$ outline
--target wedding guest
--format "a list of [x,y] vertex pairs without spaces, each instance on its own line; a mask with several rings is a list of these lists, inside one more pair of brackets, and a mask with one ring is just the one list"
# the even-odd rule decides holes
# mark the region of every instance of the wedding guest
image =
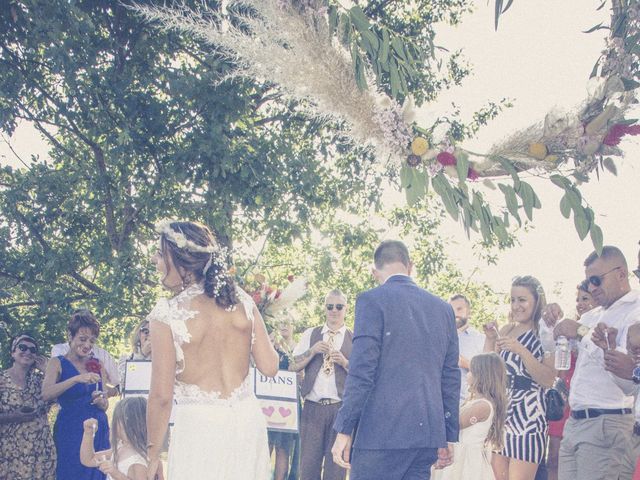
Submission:
[[[107,383],[111,386],[106,388],[106,392],[109,397],[117,395],[119,392],[120,375],[118,365],[112,356],[105,350],[93,344],[91,351],[91,356],[97,358],[105,370]],[[69,351],[70,346],[68,342],[53,345],[51,352],[51,359],[60,356],[65,356]]]
[[[284,480],[288,478],[289,468],[298,437],[296,433],[271,431],[268,433],[269,447],[271,452],[275,450],[275,463],[274,480]],[[291,320],[287,320],[280,323],[278,329],[278,334],[272,334],[272,341],[279,356],[279,370],[288,370],[291,356],[296,344],[293,338],[293,326]],[[293,479],[297,471],[297,466],[292,464],[290,473],[294,474]]]
[[469,369],[470,360],[475,356],[483,352],[485,340],[485,336],[474,328],[470,326],[469,319],[471,311],[471,306],[469,300],[463,294],[456,294],[450,298],[449,303],[452,307],[454,311],[458,336],[460,356],[458,364],[461,372],[461,379],[460,400],[461,404],[468,398],[467,374]]
[[35,339],[27,334],[20,334],[11,340],[10,349],[13,363],[11,367],[0,372],[0,459],[0,479],[24,479],[55,480],[56,453],[47,418],[50,404],[44,401],[41,394],[43,375],[41,371],[46,366],[47,358],[38,354],[39,346]]
[[459,416],[460,430],[459,442],[454,445],[453,465],[440,470],[433,470],[433,480],[495,480],[491,462],[492,450],[502,450],[504,431],[504,426],[508,405],[506,368],[501,358],[496,353],[485,353],[472,357],[468,374],[469,398],[461,408]]
[[126,361],[133,360],[151,361],[151,340],[148,320],[144,319],[135,328],[131,336],[131,351],[129,354],[121,356],[118,363],[119,377],[119,384],[124,392],[125,384],[124,386],[125,377]]
[[93,438],[98,428],[98,421],[93,418],[85,420],[83,424],[84,430],[80,450],[80,458],[83,465],[87,467],[97,468],[106,475],[108,480],[147,480],[147,466],[146,398],[141,397],[128,397],[118,402],[114,410],[111,425],[111,441],[112,449],[104,451],[94,452]]
[[640,320],[640,294],[630,289],[626,259],[618,247],[604,246],[600,255],[593,251],[584,262],[589,291],[598,307],[584,314],[578,322],[566,318],[555,327],[555,334],[579,339],[579,351],[569,397],[571,415],[565,426],[559,454],[559,480],[590,480],[609,478],[617,478],[626,460],[634,421],[632,410],[633,398],[627,397],[605,369],[604,352],[595,342],[610,341],[612,349],[621,345],[621,335],[610,339],[595,328],[599,323],[605,328],[615,328],[619,332]]
[[[564,426],[570,414],[570,409],[567,401],[563,418],[557,421],[549,421],[549,427],[548,431],[549,439],[549,443],[546,462],[546,466],[548,475],[548,480],[557,480],[558,476],[558,457],[560,444],[563,434]],[[576,321],[580,321],[581,316],[588,311],[596,307],[591,295],[588,291],[588,287],[586,282],[582,282],[577,286],[576,299]],[[568,388],[570,388],[570,383],[575,369],[575,365],[577,357],[577,344],[572,342],[571,364],[569,370],[558,372],[558,376],[563,380]],[[558,318],[563,318],[561,310]]]
[[80,446],[83,434],[83,421],[91,417],[98,420],[99,428],[94,440],[94,449],[103,451],[109,447],[107,417],[105,412],[108,407],[108,400],[102,390],[105,374],[99,363],[91,355],[92,349],[100,333],[100,324],[89,310],[81,310],[72,315],[67,327],[70,349],[66,355],[52,358],[48,363],[42,389],[42,396],[46,401],[57,399],[60,407],[54,428],[54,438],[57,451],[57,462],[56,473],[58,479],[91,480],[103,480],[106,476],[95,468],[89,468],[82,465],[79,456]]
[[533,480],[546,452],[546,405],[543,390],[552,386],[556,375],[553,356],[544,354],[538,332],[543,310],[546,304],[544,291],[539,281],[530,275],[514,278],[511,287],[511,312],[512,322],[502,327],[498,335],[494,322],[485,325],[486,342],[484,351],[497,351],[505,362],[509,379],[509,405],[505,426],[504,448],[493,456],[493,467],[498,480],[513,478]]
[[343,480],[347,471],[333,462],[331,448],[336,437],[332,427],[341,404],[347,375],[352,344],[352,333],[346,326],[344,321],[347,310],[347,298],[340,290],[335,289],[328,293],[325,299],[325,309],[326,319],[324,325],[308,329],[303,334],[293,353],[293,362],[289,367],[291,371],[305,371],[301,391],[304,401],[300,424],[301,447],[300,460],[301,479]]

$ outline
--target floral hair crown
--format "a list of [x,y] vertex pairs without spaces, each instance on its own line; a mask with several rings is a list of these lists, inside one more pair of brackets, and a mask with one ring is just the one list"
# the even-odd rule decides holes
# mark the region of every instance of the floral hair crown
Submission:
[[210,257],[202,271],[202,275],[206,275],[206,273],[213,263],[215,263],[220,266],[222,271],[226,271],[226,264],[225,260],[228,252],[226,248],[215,245],[202,246],[186,238],[183,232],[172,228],[170,224],[178,222],[178,220],[168,219],[159,220],[155,225],[155,231],[159,234],[164,235],[167,240],[174,244],[179,248],[190,252],[205,253],[209,253]]

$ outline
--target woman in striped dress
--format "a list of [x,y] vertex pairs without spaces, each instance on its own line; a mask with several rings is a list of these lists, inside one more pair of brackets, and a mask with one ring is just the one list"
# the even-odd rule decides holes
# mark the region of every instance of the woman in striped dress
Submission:
[[556,374],[553,364],[553,356],[544,354],[538,332],[539,323],[546,303],[543,289],[538,280],[531,276],[515,277],[511,287],[511,321],[498,332],[494,322],[485,326],[486,339],[485,351],[497,351],[506,363],[509,380],[509,395],[510,399],[505,426],[504,449],[498,453],[494,453],[492,464],[497,480],[534,480],[539,463],[543,460],[545,453],[547,428],[544,389],[552,387]]

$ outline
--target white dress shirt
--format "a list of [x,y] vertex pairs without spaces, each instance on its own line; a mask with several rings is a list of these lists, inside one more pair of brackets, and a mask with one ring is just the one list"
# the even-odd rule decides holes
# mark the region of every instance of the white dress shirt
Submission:
[[[470,362],[473,357],[484,352],[485,335],[470,326],[465,330],[458,334],[459,344],[459,354],[464,357]],[[464,402],[468,396],[468,388],[467,379],[468,369],[460,367],[461,377],[460,402]]]
[[[629,397],[605,369],[603,351],[592,342],[590,332],[579,342],[579,351],[574,374],[571,383],[569,403],[572,410],[582,410],[588,408],[611,409],[631,408],[634,402],[633,397]],[[592,329],[599,323],[603,323],[618,330],[616,345],[621,345],[623,333],[629,325],[640,321],[640,292],[630,291],[608,308],[598,307],[584,314],[581,318],[581,324],[585,325]]]
[[[335,376],[335,371],[328,376],[321,370],[318,374],[312,389],[305,399],[317,402],[322,399],[328,399],[341,400],[337,391]],[[301,355],[311,347],[311,337],[313,330],[318,327],[314,327],[306,330],[301,337],[293,352],[293,357]],[[340,350],[343,343],[346,330],[346,326],[344,325],[337,330],[333,340],[335,350]],[[330,328],[325,324],[321,331],[323,341],[328,342]]]
[[[94,346],[92,350],[93,356],[98,359],[105,369],[107,379],[110,385],[115,386],[119,385],[120,381],[118,366],[115,361],[108,352],[101,348],[96,346]],[[51,357],[63,356],[67,354],[70,348],[68,343],[55,344],[51,351]]]

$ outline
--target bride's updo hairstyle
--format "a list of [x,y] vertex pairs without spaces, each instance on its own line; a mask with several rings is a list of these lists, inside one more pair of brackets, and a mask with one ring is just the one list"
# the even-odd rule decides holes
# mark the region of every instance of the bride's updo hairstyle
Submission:
[[[185,287],[195,282],[203,282],[205,295],[215,299],[217,305],[229,311],[234,309],[239,301],[235,284],[228,272],[227,261],[227,250],[219,246],[214,236],[208,227],[199,223],[165,220],[156,224],[156,231],[161,235],[161,250],[164,257],[170,256],[174,267],[177,268]],[[171,267],[167,263],[167,268]]]

